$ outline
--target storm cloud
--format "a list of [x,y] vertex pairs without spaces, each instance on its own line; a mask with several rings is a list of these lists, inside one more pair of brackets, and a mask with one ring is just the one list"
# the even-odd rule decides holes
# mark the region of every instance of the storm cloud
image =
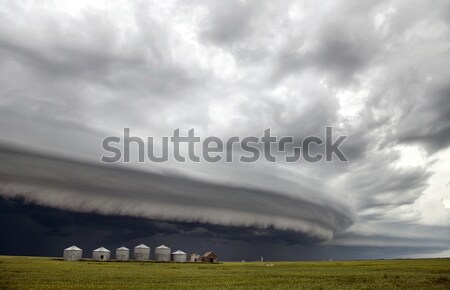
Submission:
[[[35,2],[4,1],[0,6],[0,171],[1,195],[6,198],[23,198],[29,203],[87,214],[92,213],[127,218],[133,217],[176,223],[196,223],[233,229],[257,229],[270,231],[272,246],[283,239],[286,244],[294,244],[291,234],[298,233],[300,242],[309,238],[325,251],[331,247],[342,258],[354,248],[362,249],[367,257],[381,255],[379,250],[369,253],[371,247],[383,247],[390,253],[404,249],[416,249],[412,254],[448,251],[450,240],[449,160],[450,156],[450,62],[450,5],[445,1],[344,1],[285,1],[278,3],[267,1],[197,1],[134,1],[110,3],[77,1]],[[349,162],[294,163],[182,163],[171,161],[163,164],[137,163],[106,165],[101,163],[103,137],[121,135],[125,126],[142,138],[168,136],[178,127],[182,133],[192,128],[202,137],[258,136],[269,127],[276,136],[323,137],[325,126],[332,126],[336,135],[349,136],[342,148]],[[233,239],[231,229],[225,240]]]
[[334,234],[341,231],[352,224],[351,210],[343,204],[325,205],[302,198],[285,195],[280,193],[242,187],[236,187],[197,181],[181,177],[97,165],[41,156],[19,151],[3,148],[0,153],[1,158],[0,179],[2,195],[14,198],[21,197],[30,202],[81,212],[95,212],[103,214],[134,216],[165,220],[196,222],[235,226],[254,226],[262,228],[272,227],[279,230],[291,230],[305,233],[318,240],[332,238]]

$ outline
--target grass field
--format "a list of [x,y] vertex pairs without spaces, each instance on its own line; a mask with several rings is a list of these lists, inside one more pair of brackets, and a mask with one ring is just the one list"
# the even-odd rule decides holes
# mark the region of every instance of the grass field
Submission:
[[328,262],[284,262],[246,263],[200,264],[151,263],[135,262],[99,262],[87,261],[69,262],[48,258],[0,256],[0,289],[350,289],[450,289],[450,259],[398,260]]

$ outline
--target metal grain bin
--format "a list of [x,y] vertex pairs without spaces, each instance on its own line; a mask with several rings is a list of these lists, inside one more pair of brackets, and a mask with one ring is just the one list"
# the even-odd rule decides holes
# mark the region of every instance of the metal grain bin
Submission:
[[134,260],[141,261],[149,261],[150,257],[150,248],[142,243],[134,248]]
[[177,251],[172,253],[172,261],[175,262],[186,262],[187,256],[185,252],[179,250]]
[[94,250],[93,253],[92,257],[94,260],[101,261],[109,261],[110,259],[110,251],[107,249],[103,247],[101,247],[99,248]]
[[128,261],[129,259],[129,249],[123,246],[121,247],[116,249],[116,260],[121,261]]
[[63,258],[64,260],[71,261],[76,261],[82,259],[82,249],[79,248],[75,246],[72,246],[65,249],[64,248]]
[[160,247],[155,248],[155,257],[157,261],[165,261],[169,262],[171,259],[171,249],[168,247],[164,245],[158,246]]

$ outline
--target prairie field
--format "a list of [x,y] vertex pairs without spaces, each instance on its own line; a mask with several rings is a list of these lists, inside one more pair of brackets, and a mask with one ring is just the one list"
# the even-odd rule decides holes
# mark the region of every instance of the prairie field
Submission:
[[227,262],[215,264],[187,263],[123,262],[96,262],[88,260],[69,262],[53,258],[0,256],[0,289],[450,289],[450,259],[385,260],[350,261],[292,262]]

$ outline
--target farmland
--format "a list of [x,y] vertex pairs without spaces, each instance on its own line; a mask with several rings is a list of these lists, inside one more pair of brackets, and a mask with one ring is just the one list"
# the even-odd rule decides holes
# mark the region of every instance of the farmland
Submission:
[[84,261],[70,262],[49,258],[0,256],[0,289],[352,289],[450,289],[450,259],[396,260],[312,262],[253,262],[249,263],[231,262],[216,264],[182,263],[120,262],[104,262]]

